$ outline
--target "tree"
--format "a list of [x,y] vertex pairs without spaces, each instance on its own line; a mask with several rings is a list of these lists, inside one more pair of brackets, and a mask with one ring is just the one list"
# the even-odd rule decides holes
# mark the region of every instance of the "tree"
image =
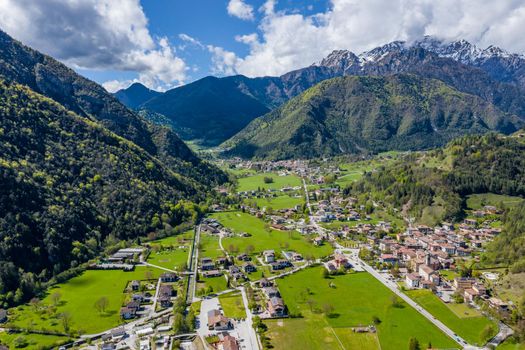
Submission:
[[41,304],[41,300],[38,298],[35,297],[30,300],[30,304],[33,308],[35,312],[38,312],[40,308]]
[[174,315],[173,326],[173,330],[175,334],[181,333],[184,329],[185,324],[184,321],[183,315],[179,313],[177,313]]
[[313,306],[315,305],[315,301],[314,300],[310,298],[310,300],[309,298],[306,302],[310,309],[310,311],[313,311]]
[[61,296],[61,294],[57,291],[53,293],[52,293],[50,297],[54,306],[57,306],[60,300]]
[[375,325],[379,325],[381,322],[380,318],[378,316],[374,316],[372,317],[372,321]]
[[409,343],[409,350],[420,350],[420,346],[419,341],[415,338],[410,338]]
[[99,312],[100,313],[104,313],[109,305],[109,299],[106,297],[104,296],[100,298],[95,302],[94,306]]
[[326,279],[328,279],[330,276],[328,270],[325,268],[323,268],[322,271],[322,277]]
[[272,177],[267,177],[266,175],[263,179],[264,183],[267,184],[273,183],[274,181]]
[[145,272],[145,278],[146,280],[150,280],[153,279],[153,274],[151,270],[147,269]]
[[66,312],[61,313],[59,316],[59,318],[61,321],[64,330],[67,334],[69,332],[72,319],[72,317],[70,313],[66,311]]
[[481,334],[482,339],[487,340],[491,338],[496,332],[493,326],[491,325],[487,325],[483,330]]
[[326,316],[330,317],[328,316],[332,315],[335,309],[333,305],[327,303],[323,305],[323,312]]

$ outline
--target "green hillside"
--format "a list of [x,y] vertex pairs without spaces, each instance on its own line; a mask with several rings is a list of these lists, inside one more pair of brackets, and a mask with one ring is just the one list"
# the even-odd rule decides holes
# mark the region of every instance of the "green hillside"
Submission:
[[227,150],[226,154],[250,158],[269,159],[310,158],[348,153],[378,152],[390,150],[417,150],[440,146],[460,135],[485,133],[492,130],[508,133],[514,132],[523,122],[515,116],[506,113],[478,97],[460,92],[437,80],[427,79],[411,75],[395,75],[387,77],[348,77],[336,78],[322,82],[289,101],[285,105],[254,121],[223,145]]

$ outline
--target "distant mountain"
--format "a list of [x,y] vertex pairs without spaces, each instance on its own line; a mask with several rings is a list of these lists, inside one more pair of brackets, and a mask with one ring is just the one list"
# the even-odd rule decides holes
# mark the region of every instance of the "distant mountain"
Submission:
[[62,105],[67,109],[87,118],[93,118],[116,134],[127,139],[141,147],[153,156],[165,161],[174,171],[194,178],[196,182],[200,182],[207,185],[214,184],[225,180],[225,175],[216,168],[202,161],[192,153],[188,147],[182,142],[174,132],[148,122],[122,104],[101,86],[81,76],[61,63],[18,42],[0,30],[0,77],[29,87],[34,91],[53,99]]
[[163,94],[146,102],[141,108],[164,115],[172,121],[172,126],[183,139],[198,139],[207,145],[215,145],[232,136],[255,118],[268,112],[269,108],[262,102],[250,95],[247,87],[243,87],[236,79],[207,77],[192,83],[170,90]]
[[140,83],[134,83],[127,88],[117,91],[114,95],[120,102],[129,108],[134,109],[138,107],[142,104],[157,96],[161,95],[162,93],[148,88]]
[[413,75],[400,74],[386,77],[360,77],[354,76],[330,79],[311,88],[270,113],[253,121],[244,129],[224,144],[228,155],[269,159],[308,158],[348,153],[374,152],[392,150],[416,150],[439,146],[460,135],[484,133],[491,130],[509,133],[516,131],[524,123],[517,117],[504,112],[497,107],[476,96],[462,93],[438,80],[424,78]]
[[[201,139],[205,144],[216,145],[244,127],[252,120],[279,106],[323,80],[349,75],[370,76],[385,76],[402,73],[408,73],[440,80],[460,91],[478,96],[507,112],[514,114],[525,119],[524,66],[523,56],[508,53],[492,46],[482,51],[466,41],[448,43],[431,37],[426,37],[410,45],[400,41],[393,42],[358,55],[346,50],[335,51],[319,62],[310,66],[287,73],[279,77],[248,78],[243,76],[237,76],[221,78],[205,78],[192,84],[174,89],[145,103],[141,107],[164,115],[171,121],[170,125],[185,139]],[[238,102],[230,104],[230,98]]]

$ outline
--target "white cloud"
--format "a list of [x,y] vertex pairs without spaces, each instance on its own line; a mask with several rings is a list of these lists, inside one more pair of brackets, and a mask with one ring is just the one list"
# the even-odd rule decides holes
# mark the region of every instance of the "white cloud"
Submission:
[[227,6],[227,11],[229,15],[236,17],[243,20],[253,20],[254,18],[253,8],[251,5],[247,4],[242,0],[230,0]]
[[505,0],[495,1],[473,0],[331,0],[331,7],[325,12],[309,16],[283,11],[276,11],[276,0],[267,0],[259,10],[264,16],[259,25],[260,36],[237,36],[236,40],[249,46],[250,52],[244,57],[236,57],[229,60],[234,65],[227,68],[234,72],[250,76],[277,75],[306,66],[321,59],[335,49],[348,49],[358,53],[395,40],[404,40],[411,41],[419,39],[424,35],[432,35],[449,40],[466,39],[482,47],[494,44],[512,52],[525,53],[525,41],[521,40],[522,32],[525,27],[525,3],[521,0]]
[[179,38],[185,42],[192,44],[200,48],[205,48],[205,47],[199,40],[192,37],[184,33],[180,33],[182,34],[179,34]]
[[[166,38],[153,38],[148,29],[148,21],[138,0],[0,0],[0,27],[15,38],[62,61],[75,68],[128,71],[138,72],[138,80],[152,88],[165,88],[182,83],[186,78],[186,66],[183,60],[178,57]],[[115,86],[115,82],[108,82],[105,86]]]
[[240,59],[236,55],[234,52],[228,51],[221,47],[209,45],[207,47],[209,52],[212,54],[212,73],[218,75],[232,75],[236,74],[236,67],[240,63]]

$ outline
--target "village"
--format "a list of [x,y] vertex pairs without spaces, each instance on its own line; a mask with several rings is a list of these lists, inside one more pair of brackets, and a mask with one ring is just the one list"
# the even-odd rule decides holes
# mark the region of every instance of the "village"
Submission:
[[[302,317],[315,309],[315,302],[306,298],[313,287],[307,287],[298,295],[309,308],[297,308],[297,300],[289,299],[291,285],[286,282],[293,276],[302,276],[309,271],[320,271],[317,284],[328,281],[328,288],[335,289],[341,278],[368,275],[386,291],[404,301],[441,331],[447,341],[463,348],[476,348],[471,339],[464,339],[460,331],[452,330],[421,306],[420,290],[428,300],[433,295],[448,307],[459,308],[464,315],[474,315],[492,328],[490,338],[500,342],[512,333],[510,329],[492,320],[497,313],[503,319],[512,313],[513,304],[490,294],[490,285],[498,280],[500,273],[493,271],[475,272],[468,268],[477,260],[485,245],[501,233],[501,228],[491,225],[503,211],[494,205],[485,205],[473,211],[460,223],[443,222],[433,227],[413,223],[412,219],[385,207],[384,203],[368,203],[344,193],[342,184],[337,182],[355,174],[332,165],[311,165],[302,161],[264,162],[244,162],[236,160],[227,165],[239,175],[239,185],[233,188],[217,188],[220,196],[235,198],[234,204],[216,203],[211,207],[212,212],[201,220],[198,226],[182,235],[141,242],[131,247],[121,247],[88,267],[94,273],[113,272],[138,276],[126,281],[121,297],[123,301],[118,310],[119,325],[105,331],[82,336],[69,346],[90,349],[215,349],[219,350],[262,349],[267,347],[266,327]],[[373,319],[349,325],[354,338],[363,333],[377,340],[377,328],[384,327]],[[328,317],[336,313],[333,305],[325,303],[316,307]],[[181,327],[181,317],[191,322]]]

